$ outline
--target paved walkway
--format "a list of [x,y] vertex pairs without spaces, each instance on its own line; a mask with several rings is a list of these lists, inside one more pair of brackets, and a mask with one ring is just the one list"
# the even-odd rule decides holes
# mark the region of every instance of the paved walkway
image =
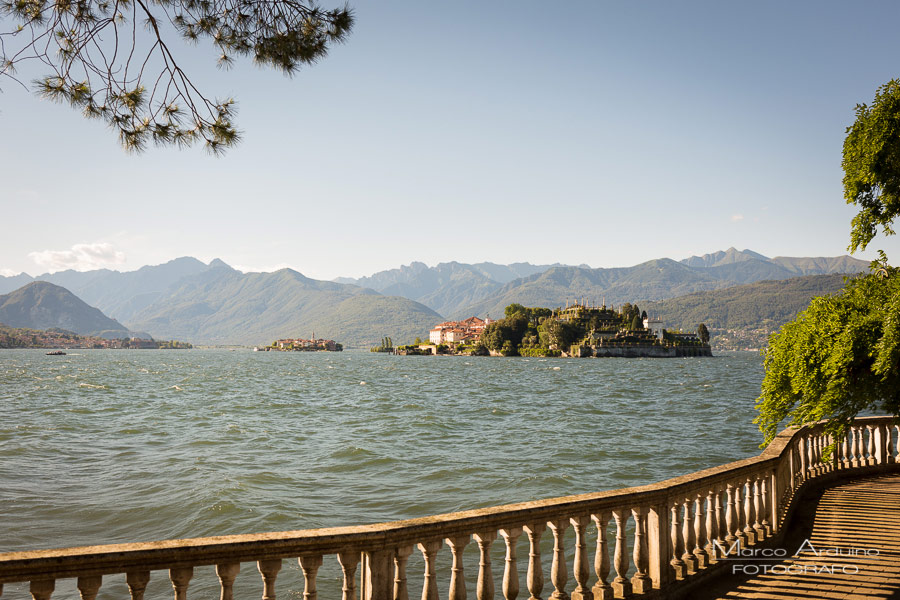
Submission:
[[801,547],[808,551],[782,559],[734,558],[727,572],[691,596],[692,600],[733,599],[743,598],[772,600],[881,599],[900,600],[900,475],[893,474],[856,480],[832,487],[803,500],[790,525],[791,531],[783,546],[791,556]]

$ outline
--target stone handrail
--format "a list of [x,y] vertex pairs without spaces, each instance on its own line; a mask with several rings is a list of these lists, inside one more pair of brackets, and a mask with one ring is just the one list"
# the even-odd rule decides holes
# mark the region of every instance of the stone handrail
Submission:
[[[678,594],[722,562],[723,551],[737,543],[744,548],[778,536],[800,488],[822,476],[899,467],[900,427],[888,417],[859,418],[829,461],[822,462],[823,450],[831,441],[820,424],[783,432],[758,456],[644,486],[592,493],[371,525],[8,553],[0,555],[0,595],[4,583],[29,582],[33,600],[50,600],[56,580],[76,578],[82,600],[95,600],[104,576],[124,574],[133,600],[142,600],[152,571],[168,570],[176,600],[185,600],[194,567],[214,565],[220,581],[221,600],[233,600],[233,585],[242,563],[255,562],[262,578],[263,600],[275,600],[275,581],[285,559],[298,559],[304,578],[304,600],[317,600],[316,577],[325,555],[335,555],[343,574],[342,600],[409,600],[406,561],[417,547],[425,562],[421,599],[438,600],[437,552],[446,541],[452,555],[448,599],[466,599],[466,585],[462,562],[463,549],[474,539],[480,556],[476,587],[478,600],[493,600],[494,584],[490,548],[500,535],[506,551],[501,590],[506,600],[517,600],[520,588],[517,542],[524,533],[529,549],[525,581],[530,600],[540,600],[544,585],[540,540],[548,529],[553,538],[550,576],[551,600],[601,600],[630,597],[655,598]],[[573,591],[567,593],[566,531],[570,526],[574,529]],[[589,552],[586,530],[592,522],[602,534]],[[615,540],[610,545],[608,530],[611,522]]]

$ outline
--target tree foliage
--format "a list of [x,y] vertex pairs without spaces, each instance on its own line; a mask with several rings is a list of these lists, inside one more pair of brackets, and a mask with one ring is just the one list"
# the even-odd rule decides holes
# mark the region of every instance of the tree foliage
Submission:
[[864,249],[877,233],[879,226],[887,236],[894,233],[891,223],[900,212],[900,80],[895,79],[880,87],[871,105],[862,104],[856,106],[856,121],[848,128],[843,148],[843,159],[842,164],[845,174],[843,181],[845,198],[848,203],[860,206],[861,210],[852,221],[850,250]]
[[39,95],[80,109],[86,117],[103,120],[117,133],[125,149],[138,152],[150,143],[185,146],[201,140],[211,152],[217,153],[235,144],[241,138],[233,122],[235,109],[233,99],[212,99],[198,89],[180,65],[173,42],[178,36],[191,43],[207,38],[218,50],[220,67],[229,67],[236,57],[249,56],[259,65],[277,68],[288,74],[325,56],[331,44],[343,42],[353,26],[353,13],[346,7],[325,11],[309,0],[0,0],[0,17],[14,21],[13,28],[0,30],[0,74],[25,85],[17,76],[20,65],[37,62],[49,71],[34,82]]
[[708,343],[710,338],[710,334],[708,328],[704,323],[700,323],[697,329],[697,333],[702,343]]
[[833,295],[814,298],[807,309],[773,336],[765,355],[765,374],[757,407],[759,414],[755,421],[765,435],[765,444],[772,440],[783,420],[793,427],[825,419],[829,420],[825,430],[841,440],[853,419],[861,411],[874,410],[900,416],[900,269],[889,267],[884,260],[874,263],[872,274],[851,279],[842,291]]
[[556,319],[549,319],[543,323],[550,346],[567,352],[569,348],[576,341],[578,333],[577,329],[572,324]]
[[[834,436],[832,446],[842,439],[853,420],[861,411],[874,410],[886,412],[900,418],[900,270],[888,265],[886,256],[880,251],[880,260],[872,262],[870,274],[849,280],[842,291],[834,295],[814,298],[807,309],[772,337],[765,358],[766,371],[757,405],[759,412],[756,420],[768,443],[774,437],[781,421],[796,426],[827,419],[826,431]],[[900,212],[900,81],[893,80],[879,88],[872,106],[858,105],[856,122],[848,129],[843,149],[844,187],[846,200],[861,207],[851,226],[851,250],[864,249],[881,227],[885,234],[893,234],[892,221]]]

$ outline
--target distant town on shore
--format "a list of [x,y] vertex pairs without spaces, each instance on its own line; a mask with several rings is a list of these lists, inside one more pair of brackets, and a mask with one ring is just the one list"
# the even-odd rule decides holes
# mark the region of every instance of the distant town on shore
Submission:
[[45,330],[38,330],[26,328],[14,328],[6,326],[0,323],[0,349],[7,348],[78,349],[190,349],[194,346],[190,343],[173,340],[164,341],[134,337],[112,338],[107,338],[96,336],[80,335],[73,332],[58,328],[53,328]]

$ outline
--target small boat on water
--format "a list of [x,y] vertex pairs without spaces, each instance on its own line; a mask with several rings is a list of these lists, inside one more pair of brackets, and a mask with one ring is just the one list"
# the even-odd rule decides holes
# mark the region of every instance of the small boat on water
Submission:
[[66,352],[65,352],[61,350],[55,350],[57,351],[53,351],[46,353],[46,355],[51,356],[57,356],[66,355]]

